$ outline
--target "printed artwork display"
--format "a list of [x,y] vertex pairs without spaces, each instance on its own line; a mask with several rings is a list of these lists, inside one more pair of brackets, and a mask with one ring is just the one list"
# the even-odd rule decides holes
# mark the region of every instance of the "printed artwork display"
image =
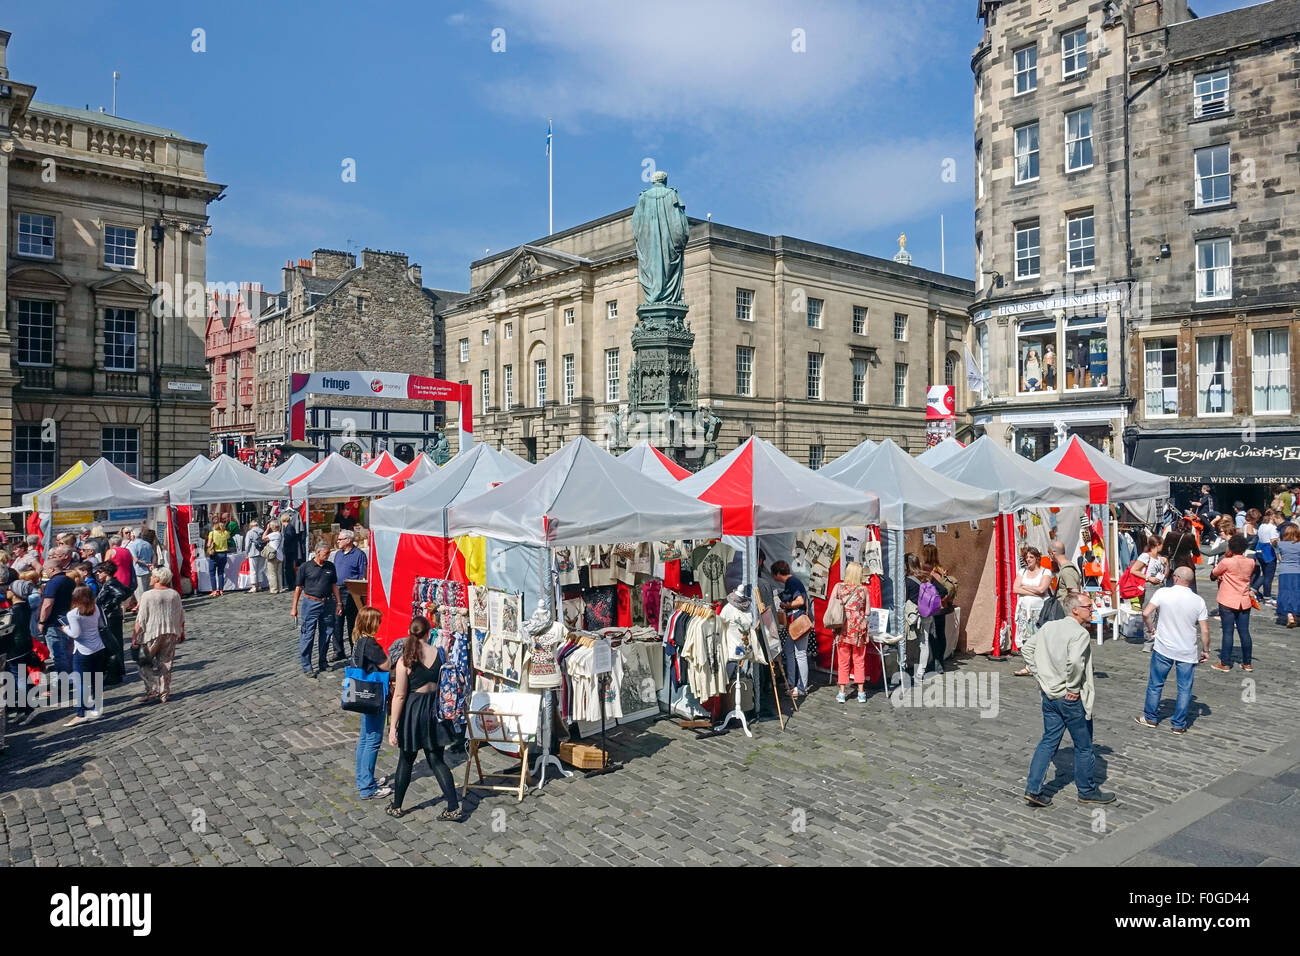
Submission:
[[810,596],[821,599],[826,597],[830,573],[830,567],[839,548],[839,542],[835,535],[825,531],[813,531],[796,535],[796,544],[792,566],[802,558],[807,567],[805,583]]
[[841,574],[849,563],[862,563],[862,549],[866,538],[867,530],[865,526],[851,526],[840,528],[840,548]]
[[489,591],[485,588],[470,585],[469,590],[470,620],[472,629],[486,632],[489,627]]
[[520,629],[520,611],[523,595],[490,589],[472,588],[470,612],[480,623],[486,613],[486,629],[473,626],[474,669],[478,672],[516,683],[521,681],[526,656],[526,638]]

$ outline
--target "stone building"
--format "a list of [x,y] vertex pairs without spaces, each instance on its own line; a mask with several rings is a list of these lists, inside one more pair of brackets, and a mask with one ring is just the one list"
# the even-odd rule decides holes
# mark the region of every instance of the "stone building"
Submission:
[[1120,436],[1129,416],[1125,363],[1119,360],[1130,304],[1126,244],[1124,114],[1127,89],[1123,19],[1112,12],[1115,4],[1089,0],[980,0],[985,36],[970,61],[975,79],[975,193],[976,297],[971,309],[974,345],[985,387],[972,410],[976,425],[1029,458],[1039,458],[1052,448],[1059,426],[1116,455]]
[[[971,282],[911,266],[908,254],[894,261],[783,236],[772,236],[693,219],[685,254],[684,295],[694,340],[700,402],[723,421],[717,447],[722,455],[753,433],[770,440],[796,459],[818,466],[867,438],[891,437],[915,451],[924,449],[926,387],[949,380],[957,385],[959,415],[965,411],[964,343]],[[625,405],[639,290],[630,208],[471,263],[469,293],[445,311],[448,378],[473,385],[475,437],[538,461],[577,435],[607,442],[609,421]],[[626,436],[656,438],[652,429]]]
[[1184,500],[1203,481],[1215,487],[1221,509],[1237,499],[1261,506],[1271,500],[1270,483],[1300,480],[1300,409],[1295,400],[1300,353],[1300,133],[1300,0],[1276,1],[1163,28],[1140,22],[1129,46],[1130,83],[1136,95],[1130,112],[1132,221],[1135,272],[1149,288],[1149,315],[1134,328],[1129,350],[1135,405],[1126,441],[1133,464],[1172,477],[1175,499]]
[[14,504],[79,459],[106,458],[145,481],[162,477],[208,447],[209,387],[204,355],[207,207],[224,189],[204,175],[204,146],[173,131],[95,112],[35,102],[35,86],[10,79],[6,63],[9,33],[0,30],[0,257],[0,306],[5,312],[0,328],[0,480]]
[[1291,400],[1298,280],[1296,128],[1300,98],[1296,83],[1300,0],[1278,0],[1198,20],[1183,0],[1066,0],[980,0],[985,37],[972,58],[975,84],[977,298],[970,312],[987,389],[973,410],[976,424],[1034,459],[1053,447],[1062,428],[1135,463],[1186,482],[1297,477],[1300,446]]
[[268,296],[263,292],[261,283],[241,283],[237,293],[224,293],[217,289],[212,289],[205,342],[213,406],[211,412],[211,448],[213,452],[235,455],[239,450],[252,447],[255,430],[255,348],[257,341],[257,316],[264,311]]
[[[443,344],[441,308],[458,294],[422,287],[420,265],[409,264],[406,254],[363,249],[359,266],[355,254],[318,248],[310,258],[287,262],[283,270],[283,292],[271,298],[258,320],[254,378],[256,442],[263,447],[286,442],[291,374],[298,372],[373,370],[443,377]],[[307,440],[323,451],[341,451],[356,459],[384,448],[408,461],[445,422],[444,403],[345,396],[313,395],[307,400]]]

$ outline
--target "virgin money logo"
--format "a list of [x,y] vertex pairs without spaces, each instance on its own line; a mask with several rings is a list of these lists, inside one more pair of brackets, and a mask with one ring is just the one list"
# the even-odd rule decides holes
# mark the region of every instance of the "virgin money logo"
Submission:
[[380,379],[375,379],[370,384],[372,391],[376,393],[380,393],[383,391],[384,385]]

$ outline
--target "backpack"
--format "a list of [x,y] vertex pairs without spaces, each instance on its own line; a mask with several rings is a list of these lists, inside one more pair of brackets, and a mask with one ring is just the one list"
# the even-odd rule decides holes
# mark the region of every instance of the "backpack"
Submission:
[[942,603],[937,590],[931,582],[927,581],[921,584],[917,604],[918,615],[923,618],[932,617],[942,611]]

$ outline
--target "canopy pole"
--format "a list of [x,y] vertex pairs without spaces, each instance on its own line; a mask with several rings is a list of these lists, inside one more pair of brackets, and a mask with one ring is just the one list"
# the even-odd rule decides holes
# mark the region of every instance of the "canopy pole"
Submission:
[[[751,609],[756,609],[757,604],[756,573],[756,538],[752,532],[745,540],[745,555],[742,565],[744,569],[744,576],[742,588],[747,588],[751,603]],[[736,677],[734,688],[734,707],[714,728],[715,732],[723,731],[733,719],[738,720],[747,737],[753,737],[743,710],[741,696],[740,663],[737,661]],[[747,592],[742,589],[742,594]]]

